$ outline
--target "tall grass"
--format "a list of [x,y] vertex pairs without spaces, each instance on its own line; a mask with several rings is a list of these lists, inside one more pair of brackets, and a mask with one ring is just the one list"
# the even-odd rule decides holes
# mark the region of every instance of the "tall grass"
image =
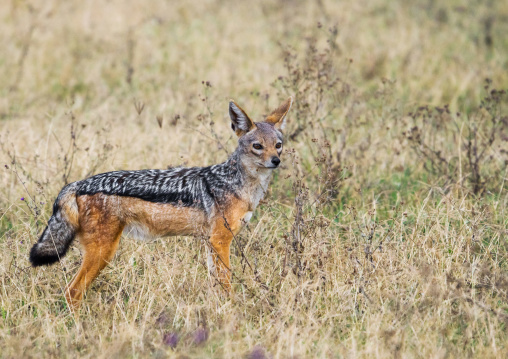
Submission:
[[[426,357],[505,357],[508,350],[507,201],[508,102],[508,6],[505,2],[363,1],[338,3],[333,1],[262,1],[254,3],[221,1],[79,2],[14,0],[0,4],[0,164],[0,282],[0,357],[248,357],[253,358]],[[108,170],[208,165],[224,160],[237,144],[229,125],[227,102],[232,97],[258,121],[289,94],[297,99],[289,118],[282,167],[275,175],[270,191],[247,227],[234,241],[232,264],[236,280],[228,297],[206,272],[204,244],[198,239],[183,236],[141,243],[124,237],[114,260],[92,285],[77,316],[69,314],[62,291],[80,265],[81,251],[76,244],[59,264],[35,270],[28,265],[28,252],[50,217],[52,203],[63,184]]]

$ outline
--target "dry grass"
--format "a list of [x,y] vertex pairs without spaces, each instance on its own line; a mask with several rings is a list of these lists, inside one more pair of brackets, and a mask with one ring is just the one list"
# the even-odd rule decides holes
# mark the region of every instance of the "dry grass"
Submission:
[[[81,2],[11,0],[0,4],[0,164],[5,165],[0,180],[0,357],[249,357],[254,358],[425,357],[505,357],[508,350],[508,317],[506,152],[508,123],[506,94],[489,91],[508,87],[508,3],[494,0],[488,3],[415,1],[261,1],[256,3],[220,1]],[[233,261],[236,276],[233,295],[226,297],[206,273],[203,243],[194,238],[171,238],[149,243],[123,239],[113,264],[104,271],[89,291],[77,319],[67,312],[62,290],[80,265],[80,249],[74,245],[65,259],[55,266],[34,270],[29,267],[28,252],[50,215],[51,204],[63,184],[96,173],[117,169],[164,168],[170,165],[203,165],[223,161],[236,144],[227,118],[227,99],[234,98],[257,119],[290,94],[297,97],[289,122],[283,166],[272,183],[271,191],[246,230],[236,240]],[[479,146],[485,149],[477,167],[468,163]],[[485,78],[493,79],[487,91]],[[484,97],[491,101],[479,108]]]

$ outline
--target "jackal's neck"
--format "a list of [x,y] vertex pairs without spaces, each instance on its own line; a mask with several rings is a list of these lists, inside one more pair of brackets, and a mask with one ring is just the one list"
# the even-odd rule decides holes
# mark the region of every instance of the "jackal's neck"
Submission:
[[244,170],[241,161],[240,154],[235,151],[234,153],[230,155],[228,159],[224,162],[214,166],[215,168],[220,169],[223,174],[226,175],[226,179],[231,181],[238,182],[239,180],[243,180],[244,174]]
[[268,169],[262,169],[244,159],[242,150],[239,148],[221,165],[231,169],[227,172],[238,174],[237,181],[241,184],[235,191],[241,198],[250,204],[252,211],[256,208],[260,200],[264,197],[269,185],[272,175],[272,170]]

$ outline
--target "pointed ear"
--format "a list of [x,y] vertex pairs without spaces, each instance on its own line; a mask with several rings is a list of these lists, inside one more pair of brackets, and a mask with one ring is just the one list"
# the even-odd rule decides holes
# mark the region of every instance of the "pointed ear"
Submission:
[[231,125],[232,129],[234,130],[238,137],[240,137],[255,128],[255,124],[249,117],[243,109],[239,106],[232,100],[230,100],[229,107],[229,114],[232,122]]
[[276,129],[283,130],[285,126],[286,122],[287,115],[291,107],[294,99],[291,96],[276,109],[266,118],[265,122],[273,124]]

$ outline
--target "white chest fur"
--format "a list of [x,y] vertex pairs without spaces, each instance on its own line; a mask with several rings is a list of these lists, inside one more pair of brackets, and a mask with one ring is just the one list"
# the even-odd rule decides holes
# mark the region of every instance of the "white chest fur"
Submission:
[[251,211],[250,211],[246,213],[242,221],[243,221],[244,224],[248,224],[250,221],[250,220],[252,217],[253,212]]
[[251,186],[249,196],[248,201],[249,199],[250,207],[251,211],[255,210],[259,203],[264,197],[268,188],[271,178],[272,173],[270,172],[260,174],[256,183]]

